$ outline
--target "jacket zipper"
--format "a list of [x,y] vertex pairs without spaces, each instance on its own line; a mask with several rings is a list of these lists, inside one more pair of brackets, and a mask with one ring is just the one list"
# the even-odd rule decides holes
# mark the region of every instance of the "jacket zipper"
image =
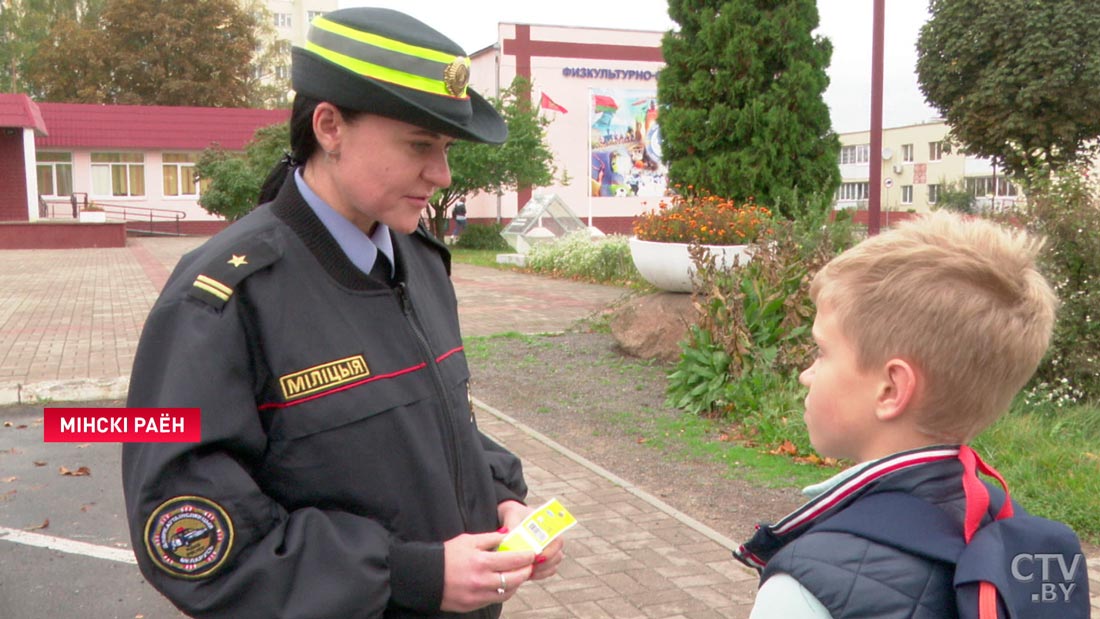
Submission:
[[456,426],[456,416],[451,405],[448,392],[442,377],[435,357],[411,302],[405,283],[401,282],[395,285],[394,289],[404,314],[415,332],[422,351],[428,360],[428,365],[444,408],[443,413],[446,418],[444,425],[448,441],[447,445],[452,466],[452,478],[464,531],[468,529],[468,521],[461,468],[458,453],[458,444],[457,437],[459,430]]

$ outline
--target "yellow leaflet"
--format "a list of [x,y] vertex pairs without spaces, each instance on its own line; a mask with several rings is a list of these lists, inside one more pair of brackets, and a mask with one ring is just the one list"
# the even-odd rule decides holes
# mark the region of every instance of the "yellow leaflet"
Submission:
[[561,505],[557,499],[552,499],[530,513],[521,523],[519,527],[511,531],[505,538],[498,548],[499,551],[529,550],[539,553],[556,538],[577,523],[575,517]]

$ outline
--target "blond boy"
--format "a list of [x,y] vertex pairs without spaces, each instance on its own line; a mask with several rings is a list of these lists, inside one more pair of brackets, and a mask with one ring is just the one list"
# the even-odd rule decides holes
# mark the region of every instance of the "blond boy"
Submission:
[[829,262],[814,278],[810,293],[818,308],[813,331],[819,354],[799,378],[808,389],[804,415],[811,442],[820,455],[851,460],[858,464],[822,484],[805,489],[811,500],[775,524],[763,528],[737,552],[739,559],[762,571],[762,583],[751,618],[955,617],[951,567],[843,532],[806,531],[875,492],[904,492],[933,503],[962,522],[966,507],[958,449],[997,419],[1034,372],[1050,341],[1057,301],[1051,287],[1036,268],[1036,257],[1043,243],[1022,231],[939,211],[868,239]]

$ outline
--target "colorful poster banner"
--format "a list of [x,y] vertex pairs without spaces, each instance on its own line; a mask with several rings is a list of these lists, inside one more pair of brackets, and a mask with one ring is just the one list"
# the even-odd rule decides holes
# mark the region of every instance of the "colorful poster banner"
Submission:
[[618,89],[589,89],[591,184],[590,196],[595,197],[659,197],[664,195],[667,188],[667,169],[662,161],[656,90]]

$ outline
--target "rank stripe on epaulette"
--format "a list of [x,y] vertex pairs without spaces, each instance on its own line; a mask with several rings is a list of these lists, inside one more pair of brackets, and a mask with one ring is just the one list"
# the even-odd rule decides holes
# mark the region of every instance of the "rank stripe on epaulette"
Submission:
[[224,301],[228,301],[230,297],[233,293],[232,289],[218,281],[205,275],[199,274],[192,286],[205,291]]

